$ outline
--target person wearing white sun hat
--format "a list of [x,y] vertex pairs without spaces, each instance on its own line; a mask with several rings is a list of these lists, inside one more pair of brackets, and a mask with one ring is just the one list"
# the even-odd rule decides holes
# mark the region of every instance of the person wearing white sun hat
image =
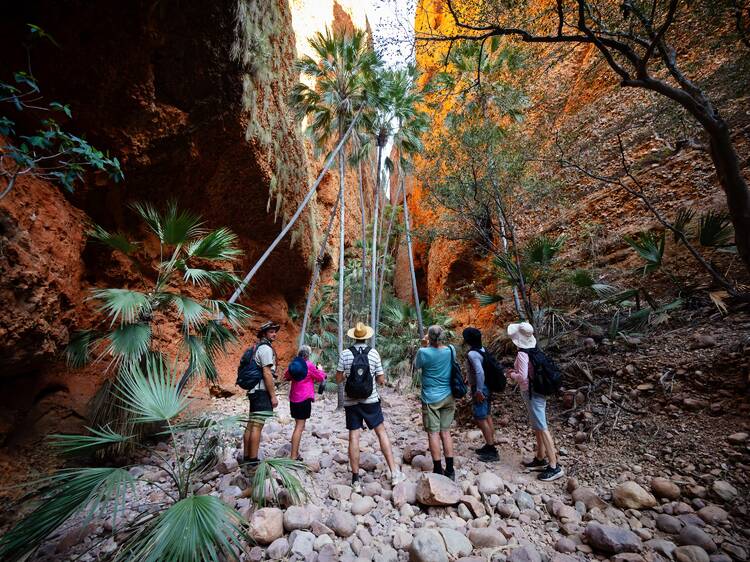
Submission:
[[530,423],[536,437],[536,454],[533,460],[523,463],[525,467],[535,471],[540,471],[539,480],[546,481],[555,481],[564,475],[564,469],[558,464],[554,441],[547,424],[546,417],[546,396],[534,392],[531,382],[534,376],[534,367],[530,356],[535,353],[539,353],[533,327],[527,322],[520,322],[508,325],[507,333],[518,349],[513,369],[509,371],[510,377],[519,385],[523,399],[527,407]]

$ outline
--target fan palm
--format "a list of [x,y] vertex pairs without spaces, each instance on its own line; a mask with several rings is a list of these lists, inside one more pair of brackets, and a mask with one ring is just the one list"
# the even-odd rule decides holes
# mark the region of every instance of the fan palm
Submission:
[[[98,304],[98,310],[106,319],[97,327],[77,332],[66,349],[69,366],[80,367],[92,360],[107,359],[116,370],[116,378],[136,365],[142,365],[149,356],[162,353],[153,339],[156,313],[176,313],[180,319],[180,330],[183,345],[178,357],[187,363],[181,382],[182,387],[195,375],[202,375],[214,383],[218,377],[215,360],[235,338],[233,330],[238,328],[249,318],[249,309],[242,305],[208,297],[197,299],[187,295],[197,289],[207,292],[239,282],[234,272],[225,268],[241,253],[236,247],[236,236],[227,228],[206,231],[199,216],[180,210],[173,201],[162,213],[149,204],[135,203],[131,207],[145,222],[159,242],[159,260],[155,271],[149,272],[152,257],[137,254],[142,245],[131,242],[123,234],[111,234],[99,225],[89,233],[92,239],[128,256],[138,264],[138,257],[145,258],[139,268],[144,274],[143,285],[148,289],[124,288],[99,288],[92,290],[89,298]],[[95,397],[92,419],[95,424],[111,424],[115,431],[129,433],[133,417],[110,392],[117,380],[106,382]]]
[[[336,30],[332,31],[326,27],[325,31],[317,33],[308,41],[318,58],[304,57],[297,62],[301,73],[315,81],[312,88],[302,82],[293,88],[292,101],[299,118],[310,117],[309,131],[317,147],[321,149],[330,145],[333,136],[337,135],[339,143],[344,139],[344,132],[359,115],[366,102],[366,89],[368,78],[378,65],[378,58],[367,43],[367,34],[360,30],[348,31]],[[345,212],[344,179],[345,164],[344,151],[338,153],[339,164],[340,220],[339,245],[339,272],[343,278],[345,263]],[[343,352],[344,322],[344,302],[343,283],[339,289],[338,314],[339,353]],[[343,385],[339,393],[339,403],[343,406]]]
[[[212,438],[225,428],[243,422],[239,417],[215,420],[209,417],[183,417],[190,401],[180,392],[178,371],[173,367],[167,367],[161,358],[151,357],[143,365],[130,365],[118,379],[116,390],[126,408],[134,414],[134,424],[146,424],[157,422],[166,426],[172,448],[169,453],[149,455],[169,477],[169,485],[138,479],[124,468],[78,468],[64,469],[39,483],[41,489],[39,506],[0,539],[0,557],[4,560],[21,560],[26,558],[53,532],[75,514],[83,514],[87,521],[96,516],[112,519],[116,532],[124,539],[118,552],[113,555],[114,560],[179,560],[189,562],[235,559],[234,548],[242,549],[250,539],[245,529],[246,522],[236,510],[211,495],[197,495],[203,475],[212,470],[218,459],[217,448],[219,440]],[[64,453],[73,454],[108,446],[114,441],[129,441],[133,436],[121,435],[106,427],[100,427],[86,435],[52,436],[55,447]],[[125,522],[124,514],[151,491],[164,494],[165,502],[153,504],[154,510]],[[147,487],[145,491],[136,489],[136,484]]]

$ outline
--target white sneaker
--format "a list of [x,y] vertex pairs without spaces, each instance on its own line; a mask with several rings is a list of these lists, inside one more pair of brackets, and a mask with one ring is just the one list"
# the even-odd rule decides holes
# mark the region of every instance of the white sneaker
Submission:
[[358,480],[353,483],[352,484],[352,489],[353,493],[362,494],[362,486],[361,482]]
[[399,470],[398,470],[391,472],[391,485],[395,487],[398,484],[405,481],[406,479],[405,475]]

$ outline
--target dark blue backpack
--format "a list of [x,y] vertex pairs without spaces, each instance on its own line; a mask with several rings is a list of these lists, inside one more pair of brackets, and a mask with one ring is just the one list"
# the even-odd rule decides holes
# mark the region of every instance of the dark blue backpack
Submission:
[[288,367],[288,371],[293,381],[298,382],[302,381],[306,378],[308,373],[308,369],[306,361],[302,358],[298,356],[294,358],[291,362]]
[[270,345],[266,342],[257,344],[249,349],[243,354],[238,367],[236,384],[246,391],[251,391],[259,384],[263,376],[263,369],[255,360],[255,354],[258,348],[262,345]]
[[520,350],[528,354],[530,361],[533,366],[533,373],[530,378],[529,385],[530,392],[540,395],[547,396],[558,394],[562,386],[562,374],[556,364],[543,352],[537,348],[531,349],[522,349]]

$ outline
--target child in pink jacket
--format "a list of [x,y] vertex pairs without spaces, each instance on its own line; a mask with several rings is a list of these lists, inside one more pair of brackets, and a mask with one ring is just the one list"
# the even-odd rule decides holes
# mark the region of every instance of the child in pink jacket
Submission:
[[326,373],[322,370],[317,368],[310,360],[311,350],[310,346],[302,345],[297,356],[305,360],[307,367],[307,376],[301,381],[293,380],[287,368],[283,379],[291,381],[289,397],[291,417],[295,419],[295,426],[291,439],[291,449],[290,458],[303,461],[299,454],[299,448],[302,434],[307,420],[311,415],[311,406],[315,396],[315,383],[326,379]]

